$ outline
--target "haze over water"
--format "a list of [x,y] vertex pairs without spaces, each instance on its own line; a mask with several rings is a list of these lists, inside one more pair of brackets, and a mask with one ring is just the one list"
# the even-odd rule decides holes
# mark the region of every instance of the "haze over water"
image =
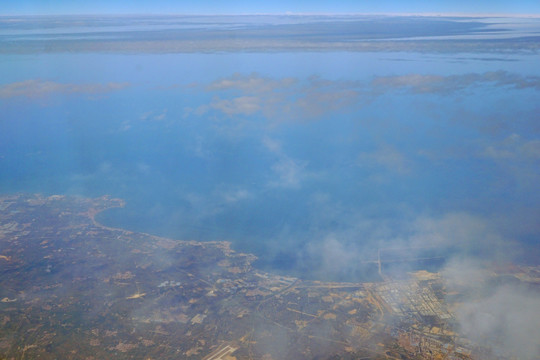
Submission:
[[35,192],[99,196],[106,194],[125,199],[128,206],[99,215],[104,224],[182,239],[231,241],[238,250],[257,254],[261,268],[313,278],[362,279],[362,262],[376,259],[378,249],[401,248],[413,257],[418,249],[483,258],[534,263],[538,261],[540,129],[538,125],[540,78],[538,50],[539,19],[430,18],[350,16],[174,17],[87,17],[77,20],[71,17],[49,18],[8,17],[0,19],[0,107],[0,185],[3,192]]

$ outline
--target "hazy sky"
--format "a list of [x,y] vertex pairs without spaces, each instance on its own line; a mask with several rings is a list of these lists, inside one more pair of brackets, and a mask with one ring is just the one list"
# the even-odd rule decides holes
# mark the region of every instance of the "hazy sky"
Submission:
[[301,13],[305,12],[328,13],[419,13],[495,13],[518,14],[540,14],[540,2],[536,0],[522,0],[518,1],[500,0],[479,0],[475,1],[461,0],[445,1],[417,0],[401,1],[397,0],[361,1],[352,0],[338,1],[277,0],[271,2],[258,0],[249,2],[236,0],[230,1],[207,0],[194,2],[182,0],[178,1],[168,0],[153,1],[149,0],[120,0],[116,1],[102,0],[93,1],[73,0],[5,0],[0,3],[0,14],[4,15],[23,14],[123,13],[191,13],[208,14],[255,13],[284,13],[288,12]]

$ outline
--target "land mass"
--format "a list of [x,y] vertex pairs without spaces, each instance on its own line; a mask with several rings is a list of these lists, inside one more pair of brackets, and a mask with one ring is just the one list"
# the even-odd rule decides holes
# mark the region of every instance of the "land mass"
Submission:
[[[74,197],[18,194],[0,197],[0,359],[206,359],[435,359],[506,358],[470,342],[457,329],[452,308],[460,299],[460,293],[448,293],[439,273],[419,271],[399,280],[385,277],[383,281],[350,283],[310,281],[262,272],[252,266],[255,256],[234,251],[227,242],[181,241],[103,226],[95,221],[96,214],[109,208],[123,206],[122,200],[105,197],[93,199]],[[536,285],[540,283],[540,268],[512,266],[490,276]]]

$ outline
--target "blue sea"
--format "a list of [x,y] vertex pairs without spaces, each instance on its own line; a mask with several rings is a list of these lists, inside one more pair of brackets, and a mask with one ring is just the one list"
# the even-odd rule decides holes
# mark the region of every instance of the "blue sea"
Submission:
[[402,249],[414,258],[416,249],[471,256],[537,263],[540,208],[540,71],[538,54],[523,52],[390,52],[281,51],[165,54],[74,53],[0,54],[0,191],[95,196],[109,195],[127,200],[125,208],[106,211],[98,217],[103,224],[185,240],[228,240],[236,250],[257,254],[262,269],[315,278],[351,279],[362,274],[362,265],[376,260],[379,249]]

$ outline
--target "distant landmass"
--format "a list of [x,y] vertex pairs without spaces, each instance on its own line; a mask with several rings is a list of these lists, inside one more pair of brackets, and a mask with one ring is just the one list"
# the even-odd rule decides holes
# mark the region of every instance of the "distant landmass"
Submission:
[[203,16],[161,15],[148,15],[114,16],[110,15],[58,16],[7,16],[0,19],[0,28],[5,28],[0,53],[53,53],[60,52],[183,53],[206,52],[279,52],[328,51],[409,51],[450,52],[535,51],[539,49],[538,22],[535,18],[519,18],[519,27],[512,26],[504,19],[485,16],[466,17],[450,16],[352,15],[240,15],[230,16],[208,15]]

